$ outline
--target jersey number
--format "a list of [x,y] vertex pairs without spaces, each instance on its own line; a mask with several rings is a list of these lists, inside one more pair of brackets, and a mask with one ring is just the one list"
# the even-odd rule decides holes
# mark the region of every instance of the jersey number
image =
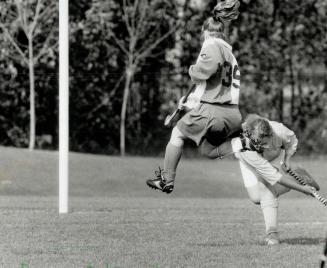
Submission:
[[239,85],[233,83],[233,79],[238,80],[240,80],[240,75],[236,74],[239,70],[238,65],[236,65],[233,67],[231,63],[227,61],[225,61],[223,65],[223,70],[225,70],[225,75],[222,80],[222,85],[226,87],[231,87],[232,83],[234,88],[239,88]]

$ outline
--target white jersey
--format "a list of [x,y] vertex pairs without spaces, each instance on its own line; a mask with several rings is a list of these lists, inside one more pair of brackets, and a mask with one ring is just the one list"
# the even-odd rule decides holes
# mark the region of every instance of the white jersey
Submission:
[[239,102],[240,78],[240,71],[235,57],[232,52],[232,47],[225,41],[219,38],[208,38],[203,43],[201,51],[195,64],[190,66],[189,70],[189,74],[192,80],[196,83],[199,88],[197,95],[201,94],[200,98],[202,102],[214,104],[226,104],[237,105]]
[[236,138],[232,139],[232,148],[236,158],[240,160],[242,174],[245,186],[248,187],[255,185],[260,177],[272,185],[278,182],[282,176],[279,168],[280,164],[280,161],[285,153],[292,155],[294,154],[297,148],[298,141],[293,131],[290,130],[281,123],[270,121],[269,122],[273,130],[273,136],[267,150],[266,148],[262,156],[254,151],[247,151],[241,152],[242,145],[240,138]]

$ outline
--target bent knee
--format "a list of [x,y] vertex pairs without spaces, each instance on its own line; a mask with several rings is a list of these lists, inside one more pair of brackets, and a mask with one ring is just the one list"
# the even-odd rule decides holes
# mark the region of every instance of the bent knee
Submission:
[[256,205],[260,205],[261,203],[261,199],[260,198],[256,198],[250,197],[250,200]]
[[260,205],[261,201],[261,196],[260,192],[259,192],[257,187],[256,186],[254,187],[248,187],[246,188],[250,199],[254,204],[259,205]]
[[202,155],[210,159],[214,159],[218,157],[217,153],[216,146],[215,146],[210,143],[205,139],[202,143],[201,146],[200,150],[201,154]]
[[201,154],[206,157],[210,159],[222,158],[229,155],[233,152],[230,140],[223,143],[218,146],[215,146],[211,144],[207,141],[206,140],[202,143],[201,150]]
[[219,157],[215,148],[214,149],[204,148],[206,147],[201,147],[201,155],[207,158],[211,159],[215,159]]

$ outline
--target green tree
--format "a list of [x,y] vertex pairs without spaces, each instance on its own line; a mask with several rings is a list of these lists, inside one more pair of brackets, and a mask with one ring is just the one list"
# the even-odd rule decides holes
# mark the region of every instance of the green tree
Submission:
[[[115,1],[104,1],[98,0],[92,2],[92,6],[87,13],[87,19],[84,27],[91,29],[91,35],[96,34],[100,34],[102,38],[102,52],[107,54],[111,66],[112,74],[116,68],[119,74],[116,78],[117,83],[107,98],[103,98],[101,103],[95,107],[102,108],[105,99],[110,100],[120,94],[118,91],[122,88],[123,92],[121,100],[120,119],[120,139],[120,149],[121,155],[125,154],[126,147],[125,143],[126,135],[126,125],[132,120],[127,120],[127,111],[132,108],[128,106],[132,88],[134,96],[133,100],[136,105],[140,107],[143,101],[140,96],[141,84],[141,80],[145,79],[145,69],[150,69],[154,70],[158,68],[150,65],[153,59],[164,57],[166,49],[164,45],[178,26],[175,22],[176,12],[175,6],[169,1],[158,0],[156,1],[139,0],[131,2],[127,0],[120,4]],[[116,52],[111,54],[110,50]],[[109,71],[104,69],[103,72]]]
[[[243,86],[241,104],[244,111],[260,113],[276,120],[281,120],[303,136],[314,124],[309,121],[323,122],[325,110],[320,107],[326,104],[326,78],[326,72],[327,20],[327,8],[326,1],[316,0],[302,1],[298,0],[290,1],[272,1],[265,0],[261,1],[252,1],[242,6],[240,19],[236,28],[237,40],[234,45],[236,49],[241,68]],[[302,145],[309,144],[308,137],[301,139]],[[322,139],[323,128],[320,128],[320,139]],[[317,99],[311,96],[320,96]]]
[[120,152],[123,157],[126,149],[125,147],[126,111],[131,88],[136,71],[139,66],[147,57],[154,56],[152,53],[158,45],[171,35],[177,29],[178,25],[168,25],[169,27],[166,32],[162,34],[160,30],[163,22],[170,23],[167,15],[167,9],[170,5],[165,7],[166,11],[163,8],[159,9],[159,5],[168,4],[168,2],[159,1],[137,0],[133,3],[126,0],[123,0],[123,3],[121,12],[127,32],[127,35],[124,40],[113,31],[111,37],[120,50],[124,58],[125,64],[125,80],[123,97],[120,120]]
[[31,150],[35,149],[36,131],[35,100],[35,65],[40,62],[45,55],[49,57],[55,57],[55,50],[57,46],[58,33],[57,20],[57,1],[52,1],[49,3],[42,0],[32,0],[28,1],[16,0],[8,0],[0,4],[1,21],[0,19],[1,38],[7,43],[0,52],[14,61],[28,68],[29,72],[30,107],[29,148]]

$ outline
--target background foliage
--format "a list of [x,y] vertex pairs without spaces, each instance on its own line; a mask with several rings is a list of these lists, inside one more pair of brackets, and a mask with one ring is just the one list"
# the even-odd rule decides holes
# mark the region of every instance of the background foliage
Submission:
[[[327,2],[322,0],[258,0],[242,0],[241,5],[241,15],[230,27],[230,38],[241,69],[242,79],[241,106],[242,113],[255,112],[283,122],[295,131],[300,139],[300,153],[326,153],[327,121]],[[70,145],[72,151],[113,154],[119,154],[119,133],[120,115],[123,95],[126,64],[120,48],[112,37],[112,32],[123,41],[127,40],[127,30],[124,25],[122,3],[117,0],[100,1],[70,0]],[[173,25],[180,25],[172,35],[160,44],[150,56],[143,59],[138,66],[132,83],[127,112],[126,133],[126,148],[128,154],[157,154],[163,151],[170,132],[162,126],[165,115],[173,109],[177,99],[185,92],[189,85],[188,67],[195,61],[201,45],[201,36],[200,32],[203,21],[208,17],[216,1],[166,0],[151,0],[156,3],[156,14],[165,18],[156,21],[158,34],[163,34]],[[0,29],[1,48],[0,53],[0,141],[2,145],[24,147],[28,145],[28,95],[28,71],[18,62],[6,56],[9,46],[4,40],[3,33]],[[36,65],[36,128],[38,148],[57,148],[58,111],[57,50]],[[18,29],[14,38],[22,38]]]

